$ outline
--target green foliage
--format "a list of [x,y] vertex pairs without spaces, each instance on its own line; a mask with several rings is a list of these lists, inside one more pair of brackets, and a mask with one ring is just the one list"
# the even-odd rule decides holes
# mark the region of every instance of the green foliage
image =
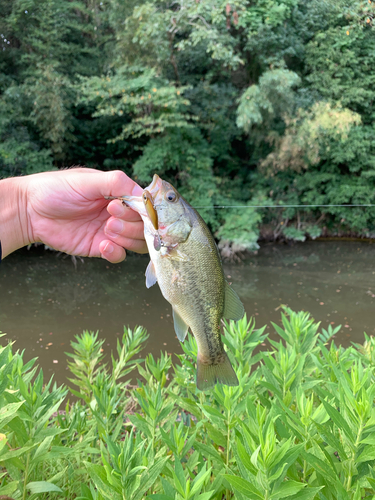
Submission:
[[374,203],[375,181],[374,105],[375,73],[373,64],[375,3],[370,1],[280,0],[263,1],[179,0],[175,2],[136,0],[126,2],[102,0],[10,0],[0,5],[0,177],[31,173],[80,164],[100,169],[121,169],[145,186],[155,172],[171,181],[193,205],[204,207],[202,214],[219,240],[224,255],[231,256],[237,251],[256,249],[258,238],[264,236],[300,240],[320,234],[353,234],[371,236],[375,235],[375,213],[373,209],[336,207],[306,208],[303,212],[294,210],[213,210],[214,205],[263,205],[266,198],[268,205],[312,204],[337,205]]
[[33,101],[33,109],[30,115],[31,122],[40,132],[42,138],[50,147],[56,158],[60,158],[64,148],[64,140],[69,132],[73,130],[71,122],[71,118],[67,103],[67,93],[70,89],[68,79],[60,74],[51,66],[45,67],[41,66],[35,76],[27,79],[24,85],[25,91],[25,95]]
[[295,118],[291,119],[286,115],[284,119],[286,128],[282,137],[274,132],[269,135],[268,141],[276,147],[276,151],[269,154],[260,164],[261,168],[270,170],[275,172],[286,169],[300,171],[320,162],[320,153],[329,150],[332,143],[342,146],[347,143],[352,127],[360,124],[361,120],[359,115],[347,109],[343,109],[339,106],[332,108],[328,102],[318,102],[307,112],[299,109]]
[[187,87],[175,88],[156,76],[154,70],[144,70],[144,68],[128,67],[120,67],[115,75],[100,78],[92,77],[83,80],[81,103],[96,101],[96,111],[93,116],[123,116],[125,124],[121,133],[111,141],[118,141],[130,136],[138,138],[144,135],[152,136],[174,128],[181,129],[192,126],[187,120],[183,112],[183,107],[189,106],[189,101],[181,97]]
[[[69,367],[75,377],[78,401],[61,406],[68,390],[43,381],[43,373],[35,368],[35,360],[24,363],[22,353],[12,351],[12,343],[0,348],[0,463],[2,467],[0,495],[10,495],[15,498],[76,498],[82,500],[127,499],[138,500],[148,497],[158,500],[203,500],[228,498],[333,500],[339,498],[350,500],[373,496],[375,492],[373,465],[375,459],[374,344],[372,338],[365,335],[365,343],[344,349],[331,341],[341,327],[323,329],[305,312],[295,312],[284,306],[280,325],[272,324],[280,341],[270,340],[261,352],[258,347],[267,341],[265,327],[256,330],[254,320],[245,318],[237,322],[225,322],[223,340],[239,379],[238,387],[218,385],[206,394],[197,389],[194,381],[197,346],[193,337],[188,335],[177,365],[166,352],[158,358],[148,355],[143,364],[131,362],[148,338],[143,328],[126,329],[109,364],[105,364],[97,334],[85,332],[72,343]],[[122,380],[136,368],[143,380],[132,386]]]
[[[319,34],[307,45],[306,62],[310,72],[308,79],[312,86],[321,94],[323,98],[335,101],[339,101],[342,105],[362,114],[365,123],[373,117],[373,109],[371,103],[374,98],[374,81],[375,75],[367,69],[371,64],[375,45],[371,23],[365,20],[371,20],[374,9],[370,2],[365,7],[358,3],[354,3],[354,9],[347,3],[347,14],[344,23],[340,12],[330,28]],[[354,19],[360,15],[363,19]]]
[[239,106],[237,110],[237,126],[249,132],[253,125],[260,125],[265,123],[269,123],[272,119],[280,117],[287,113],[288,108],[292,106],[294,101],[293,88],[300,83],[300,79],[296,73],[283,69],[276,69],[265,72],[259,79],[259,84],[250,86],[246,89],[239,101]]
[[297,228],[293,227],[286,227],[283,229],[283,233],[287,239],[290,239],[296,241],[302,241],[302,242],[306,240],[306,237],[303,231]]
[[257,243],[259,235],[258,225],[261,218],[260,212],[255,209],[249,209],[246,205],[242,208],[231,209],[227,214],[223,223],[216,234],[220,240],[219,248],[223,249],[231,243],[231,250],[234,254],[246,250],[256,250],[260,247]]

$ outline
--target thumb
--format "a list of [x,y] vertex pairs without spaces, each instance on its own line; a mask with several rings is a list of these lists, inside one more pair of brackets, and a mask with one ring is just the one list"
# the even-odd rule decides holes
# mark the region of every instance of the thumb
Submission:
[[81,188],[84,187],[85,193],[90,193],[92,198],[91,199],[100,198],[106,196],[113,196],[118,197],[128,195],[138,196],[142,194],[143,190],[140,186],[123,172],[118,170],[107,172],[92,169],[80,168],[74,170],[83,174],[80,180]]

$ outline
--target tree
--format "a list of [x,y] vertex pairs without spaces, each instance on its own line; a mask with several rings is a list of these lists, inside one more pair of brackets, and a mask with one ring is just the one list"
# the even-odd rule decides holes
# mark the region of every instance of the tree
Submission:
[[375,71],[372,63],[375,46],[374,27],[375,3],[344,0],[334,2],[291,0],[235,0],[133,1],[107,0],[11,0],[0,5],[0,67],[3,73],[0,79],[0,171],[3,176],[80,164],[103,169],[119,168],[146,185],[155,172],[172,182],[202,213],[226,251],[256,248],[260,224],[264,221],[276,236],[299,239],[320,234],[323,223],[329,231],[338,233],[354,231],[358,234],[372,234],[375,230],[374,214],[371,210],[331,207],[300,210],[291,208],[278,211],[261,209],[214,209],[215,205],[245,206],[283,204],[354,204],[371,202],[375,186],[374,115]]

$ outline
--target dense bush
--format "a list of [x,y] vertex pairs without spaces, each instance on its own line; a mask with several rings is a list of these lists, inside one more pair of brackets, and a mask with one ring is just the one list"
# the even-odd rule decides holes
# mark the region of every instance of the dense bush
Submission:
[[[185,352],[174,365],[170,356],[162,353],[158,359],[149,354],[143,363],[135,359],[148,336],[142,328],[126,329],[114,355],[105,361],[97,334],[85,332],[72,343],[69,365],[73,389],[58,387],[50,381],[46,383],[34,360],[24,364],[23,353],[13,352],[11,343],[0,349],[0,495],[8,495],[16,499],[61,498],[88,500],[139,500],[147,496],[156,500],[181,499],[309,499],[324,500],[373,498],[375,494],[375,473],[374,340],[366,336],[364,346],[337,347],[332,338],[340,328],[319,331],[319,325],[305,312],[295,313],[285,307],[281,326],[273,325],[280,341],[266,340],[267,334],[245,318],[239,322],[226,324],[224,341],[239,378],[239,387],[216,386],[214,390],[204,393],[197,390],[194,382],[196,345],[192,336],[182,345]],[[79,400],[61,405],[70,392]],[[140,378],[136,384],[130,382],[137,370]]]
[[225,249],[256,249],[260,223],[269,236],[301,240],[321,234],[323,228],[333,234],[353,233],[370,236],[375,234],[375,208],[248,209],[239,211],[213,209],[213,205],[373,204],[375,188],[374,104],[375,100],[374,37],[375,2],[368,0],[306,1],[298,0],[236,0],[230,3],[220,0],[149,1],[85,0],[9,0],[0,4],[0,176],[29,173],[80,164],[101,169],[121,169],[146,185],[155,172],[170,180],[197,206],[209,207],[201,211]]

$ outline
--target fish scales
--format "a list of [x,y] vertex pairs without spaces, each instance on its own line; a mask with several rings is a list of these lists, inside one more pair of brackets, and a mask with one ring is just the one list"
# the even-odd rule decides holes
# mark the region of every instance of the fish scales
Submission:
[[244,314],[243,306],[235,292],[231,289],[225,279],[219,254],[214,239],[202,218],[170,184],[155,175],[153,181],[145,190],[142,197],[130,196],[120,197],[125,203],[140,214],[144,222],[144,233],[151,259],[146,271],[146,286],[149,287],[158,282],[163,295],[172,306],[175,330],[179,340],[183,341],[189,328],[196,339],[198,348],[197,365],[197,388],[205,391],[218,383],[230,385],[238,385],[238,380],[223,346],[220,333],[220,324],[223,317],[239,320]]
[[[224,309],[224,276],[216,245],[205,224],[200,226],[198,222],[200,218],[199,214],[191,213],[190,217],[197,220],[193,221],[193,227],[187,242],[179,244],[181,252],[187,255],[200,255],[199,259],[190,259],[186,261],[179,261],[166,258],[156,254],[153,261],[157,269],[158,282],[163,295],[173,306],[190,327],[196,339],[200,346],[201,354],[213,360],[220,356],[223,350],[220,333],[220,324]],[[208,244],[202,244],[202,233]]]

